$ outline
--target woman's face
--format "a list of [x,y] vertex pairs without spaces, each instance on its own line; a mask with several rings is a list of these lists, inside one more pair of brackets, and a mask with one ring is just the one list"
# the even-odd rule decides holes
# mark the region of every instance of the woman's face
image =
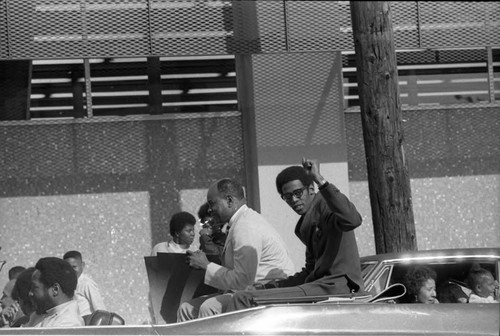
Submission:
[[195,236],[195,232],[194,225],[190,224],[186,224],[181,231],[177,233],[175,238],[177,238],[173,240],[178,244],[183,245],[190,245],[193,243]]
[[417,302],[422,303],[428,304],[432,304],[437,303],[436,296],[436,287],[434,279],[427,279],[423,284],[419,290],[418,294],[417,295]]
[[482,297],[484,297],[493,296],[496,288],[498,288],[498,282],[496,282],[491,274],[488,274],[482,278],[482,280],[479,286],[476,286],[476,294]]

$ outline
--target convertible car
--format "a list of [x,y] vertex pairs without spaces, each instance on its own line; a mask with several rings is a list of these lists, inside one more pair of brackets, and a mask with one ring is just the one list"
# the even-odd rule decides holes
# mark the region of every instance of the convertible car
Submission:
[[[500,248],[487,249],[435,250],[368,256],[361,259],[366,289],[369,295],[357,296],[320,297],[288,299],[270,298],[259,302],[257,307],[187,322],[156,325],[104,325],[75,328],[56,328],[38,329],[24,328],[0,329],[0,335],[195,335],[446,335],[500,335],[500,304],[455,304],[451,303],[433,304],[407,304],[395,303],[405,292],[404,286],[400,284],[401,278],[408,267],[415,264],[424,264],[433,268],[438,276],[437,283],[452,280],[463,284],[468,270],[474,262],[490,270],[497,280],[499,276],[500,256]],[[102,324],[114,324],[112,319]]]

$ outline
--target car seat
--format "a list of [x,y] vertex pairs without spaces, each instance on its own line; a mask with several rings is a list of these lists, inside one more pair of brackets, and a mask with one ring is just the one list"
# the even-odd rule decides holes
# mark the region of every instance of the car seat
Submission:
[[90,326],[116,325],[124,325],[125,323],[124,319],[116,313],[109,311],[101,310],[97,310],[91,314],[84,317],[85,325]]

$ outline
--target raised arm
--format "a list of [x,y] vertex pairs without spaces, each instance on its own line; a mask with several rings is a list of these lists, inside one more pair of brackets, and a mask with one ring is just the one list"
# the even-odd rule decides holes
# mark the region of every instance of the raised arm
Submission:
[[311,176],[313,180],[317,185],[320,193],[326,201],[329,208],[337,219],[335,222],[340,231],[350,231],[361,225],[362,221],[362,218],[354,205],[336,186],[329,182],[321,175],[317,166],[313,161],[303,158],[302,160],[302,164],[307,174]]

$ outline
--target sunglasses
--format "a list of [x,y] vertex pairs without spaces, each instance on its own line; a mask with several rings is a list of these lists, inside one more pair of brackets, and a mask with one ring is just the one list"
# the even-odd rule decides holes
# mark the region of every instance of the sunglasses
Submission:
[[297,189],[295,190],[290,193],[286,193],[281,195],[281,197],[284,201],[289,202],[291,202],[292,201],[294,196],[299,199],[303,196],[304,190],[308,189],[306,188],[308,187],[303,187],[299,189]]

